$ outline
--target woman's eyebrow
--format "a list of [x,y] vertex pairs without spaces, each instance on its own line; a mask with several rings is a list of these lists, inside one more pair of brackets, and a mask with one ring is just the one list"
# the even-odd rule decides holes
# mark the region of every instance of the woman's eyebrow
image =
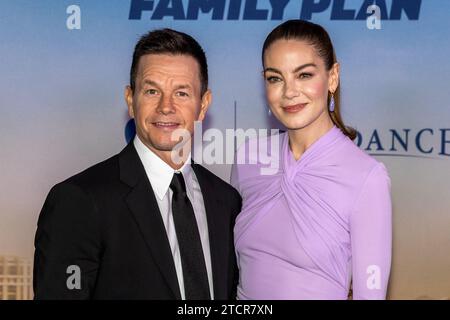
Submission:
[[268,67],[264,69],[263,71],[264,73],[266,72],[270,72],[268,71],[272,72],[277,73],[281,75],[282,73],[282,72],[275,68],[271,67]]
[[296,73],[300,71],[305,68],[309,67],[313,67],[317,68],[317,65],[313,63],[306,63],[308,64],[304,64],[298,67],[293,70],[293,73]]
[[[305,68],[309,67],[313,67],[317,68],[317,65],[313,63],[307,63],[300,66],[299,66],[292,71],[292,73],[296,73],[300,71]],[[264,73],[269,71],[272,72],[276,73],[281,75],[282,73],[281,71],[275,68],[271,67],[268,67],[264,69]]]

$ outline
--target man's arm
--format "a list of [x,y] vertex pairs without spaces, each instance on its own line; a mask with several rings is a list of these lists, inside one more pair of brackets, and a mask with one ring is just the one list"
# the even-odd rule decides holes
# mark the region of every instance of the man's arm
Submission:
[[229,299],[232,300],[236,300],[237,294],[237,288],[239,281],[239,271],[238,267],[235,253],[234,238],[234,234],[233,229],[234,231],[235,220],[238,214],[240,213],[242,205],[242,201],[241,197],[237,191],[233,190],[233,199],[231,203],[233,204],[232,215],[231,219],[232,219],[231,229],[232,239],[231,246],[232,250],[230,258],[232,262],[232,284],[231,293]]
[[34,275],[33,283],[35,299],[89,299],[93,295],[101,253],[100,231],[97,212],[94,203],[87,193],[77,186],[69,183],[61,183],[52,188],[48,195],[40,214],[35,240]]

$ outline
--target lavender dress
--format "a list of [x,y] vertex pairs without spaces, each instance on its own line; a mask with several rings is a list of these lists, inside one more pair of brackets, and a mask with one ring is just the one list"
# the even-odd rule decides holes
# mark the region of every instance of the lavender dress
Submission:
[[279,159],[279,167],[275,174],[262,176],[260,168],[268,166],[261,163],[253,147],[262,141],[252,140],[238,150],[238,157],[257,164],[236,164],[232,171],[232,183],[239,191],[243,199],[242,212],[238,215],[234,231],[236,252],[240,274],[237,299],[347,299],[351,280],[353,291],[353,299],[385,299],[390,270],[392,229],[391,224],[390,178],[384,165],[362,151],[336,127],[334,127],[308,148],[299,160],[295,161],[289,147],[287,133],[281,133],[279,147],[271,154]]

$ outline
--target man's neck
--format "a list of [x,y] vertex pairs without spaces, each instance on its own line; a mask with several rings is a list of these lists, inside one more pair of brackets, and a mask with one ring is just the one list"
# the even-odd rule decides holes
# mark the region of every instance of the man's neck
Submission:
[[182,147],[177,147],[177,149],[169,150],[167,151],[163,150],[159,150],[150,145],[149,145],[139,138],[143,144],[163,161],[175,170],[181,169],[186,162],[189,161],[189,157],[191,153],[191,146],[190,142],[186,142]]

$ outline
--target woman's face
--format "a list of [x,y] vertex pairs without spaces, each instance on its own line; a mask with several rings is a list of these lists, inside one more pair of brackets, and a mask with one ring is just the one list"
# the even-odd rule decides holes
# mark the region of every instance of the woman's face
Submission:
[[276,117],[287,129],[292,130],[302,129],[312,124],[320,126],[330,122],[327,103],[328,91],[335,92],[338,85],[339,67],[337,62],[330,71],[326,70],[324,62],[316,53],[314,47],[304,41],[294,40],[277,40],[269,46],[264,55],[264,72],[266,95],[271,111]]

